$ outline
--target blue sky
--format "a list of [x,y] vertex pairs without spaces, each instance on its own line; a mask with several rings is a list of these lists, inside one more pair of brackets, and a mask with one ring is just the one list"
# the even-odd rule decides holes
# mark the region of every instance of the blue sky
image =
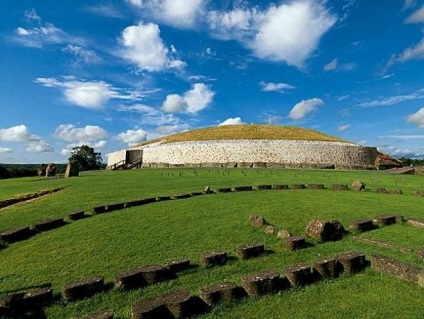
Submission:
[[19,163],[66,162],[72,147],[86,143],[101,152],[105,161],[107,154],[145,140],[200,127],[245,123],[290,125],[311,128],[361,144],[378,147],[382,151],[397,156],[424,157],[424,2],[416,0],[327,0],[258,1],[160,0],[60,1],[0,0],[0,163]]

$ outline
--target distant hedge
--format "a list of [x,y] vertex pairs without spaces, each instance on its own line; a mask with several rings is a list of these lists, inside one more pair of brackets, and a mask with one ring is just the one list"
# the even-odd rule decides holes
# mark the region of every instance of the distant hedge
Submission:
[[[39,164],[0,164],[0,177],[1,179],[21,177],[28,177],[37,176],[37,171],[40,166]],[[66,169],[66,164],[56,164],[57,174],[64,173]]]

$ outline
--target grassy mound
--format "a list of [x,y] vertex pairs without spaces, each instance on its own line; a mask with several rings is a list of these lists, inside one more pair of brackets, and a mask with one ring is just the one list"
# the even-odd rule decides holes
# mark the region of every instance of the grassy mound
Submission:
[[316,141],[339,142],[347,142],[343,140],[314,130],[297,127],[269,125],[226,125],[224,126],[218,126],[199,129],[176,134],[145,142],[139,145],[145,145],[157,142],[168,143],[190,141],[223,140],[256,139],[285,140],[301,140]]

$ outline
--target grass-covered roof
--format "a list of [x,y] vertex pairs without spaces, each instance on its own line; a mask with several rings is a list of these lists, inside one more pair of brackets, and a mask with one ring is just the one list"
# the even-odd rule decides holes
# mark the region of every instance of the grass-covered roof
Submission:
[[322,133],[315,130],[298,127],[270,125],[262,125],[245,124],[241,125],[233,125],[217,126],[192,130],[148,141],[140,145],[144,145],[157,142],[168,143],[190,141],[225,140],[252,139],[289,140],[327,141],[330,142],[346,142],[345,140]]

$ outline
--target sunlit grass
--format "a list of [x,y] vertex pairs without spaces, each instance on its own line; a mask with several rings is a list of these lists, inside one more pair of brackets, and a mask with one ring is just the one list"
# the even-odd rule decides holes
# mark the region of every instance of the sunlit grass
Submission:
[[[368,171],[350,171],[225,169],[186,169],[148,170],[144,169],[127,172],[97,172],[70,179],[21,179],[0,181],[0,186],[10,186],[8,197],[66,185],[66,190],[36,200],[0,210],[0,230],[30,224],[41,219],[64,216],[73,211],[82,210],[90,211],[93,206],[161,195],[171,195],[202,190],[207,185],[213,189],[243,185],[309,183],[322,183],[328,187],[334,183],[350,184],[357,179],[368,184],[365,192],[320,190],[275,190],[206,195],[186,199],[160,202],[95,216],[69,224],[59,229],[39,234],[28,240],[13,244],[0,251],[0,296],[19,290],[51,282],[56,293],[68,282],[90,276],[104,275],[107,283],[113,282],[118,271],[150,264],[162,264],[174,258],[188,258],[198,267],[182,273],[177,280],[125,293],[115,289],[76,303],[57,302],[46,310],[47,318],[69,318],[104,309],[113,309],[116,318],[129,318],[132,305],[142,298],[155,296],[174,288],[185,288],[198,295],[200,287],[225,280],[230,280],[240,284],[242,275],[253,271],[275,269],[283,273],[286,266],[300,262],[311,262],[343,251],[356,250],[365,252],[368,259],[372,253],[380,253],[422,266],[414,251],[424,245],[421,230],[407,225],[389,226],[360,235],[412,249],[414,253],[403,253],[387,248],[376,247],[353,240],[353,233],[338,242],[320,244],[295,252],[285,251],[279,239],[249,225],[248,216],[252,213],[264,216],[268,221],[297,235],[303,235],[307,224],[312,218],[337,219],[347,227],[350,222],[388,212],[409,217],[424,218],[423,199],[412,195],[413,191],[423,189],[423,178],[418,176],[397,176]],[[420,287],[369,270],[360,274],[289,291],[256,300],[249,298],[240,302],[226,304],[201,317],[210,319],[227,318],[380,318],[384,317],[411,318],[421,308],[417,298],[423,293]],[[234,258],[236,245],[262,241],[272,253],[257,259],[246,261],[233,258],[226,266],[208,269],[200,265],[200,255],[214,250],[225,250]],[[404,190],[404,195],[379,194],[375,191],[379,187]],[[398,307],[391,303],[399,302]]]

